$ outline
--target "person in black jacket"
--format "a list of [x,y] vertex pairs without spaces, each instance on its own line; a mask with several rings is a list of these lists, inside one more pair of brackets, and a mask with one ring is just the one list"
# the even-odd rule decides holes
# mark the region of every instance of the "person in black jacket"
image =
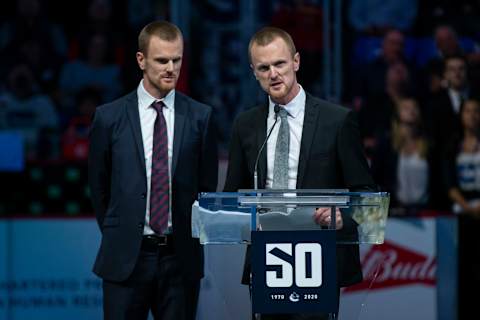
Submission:
[[[368,165],[364,156],[359,136],[358,126],[353,112],[347,109],[319,99],[305,92],[297,81],[296,74],[300,66],[300,57],[289,34],[279,28],[267,27],[257,32],[250,41],[249,50],[252,70],[262,88],[269,96],[268,102],[240,114],[235,121],[230,146],[228,168],[224,191],[235,191],[254,187],[253,178],[255,161],[268,130],[274,124],[274,108],[280,108],[279,113],[284,112],[279,125],[274,128],[265,148],[265,152],[261,152],[258,168],[259,188],[305,189],[346,188],[352,191],[367,190],[375,190],[376,187],[370,175]],[[347,286],[360,282],[362,278],[359,256],[358,246],[339,246],[337,251],[338,279],[339,286]],[[283,138],[279,138],[283,130],[281,121],[288,121],[288,153],[286,157],[288,165],[280,176],[287,178],[277,183],[277,146]],[[326,225],[330,223],[330,209],[320,208],[311,215],[319,225]],[[300,315],[263,315],[262,319],[289,319],[304,316]],[[340,233],[344,223],[341,212],[336,210],[336,224]],[[248,262],[249,256],[247,252],[247,271],[243,280],[248,283]],[[314,319],[323,319],[327,315],[310,315]]]
[[101,245],[95,263],[94,272],[103,279],[104,309],[105,319],[117,320],[126,319],[147,319],[150,309],[156,319],[194,319],[196,310],[200,279],[203,275],[203,252],[198,240],[191,237],[191,206],[200,191],[215,191],[217,183],[217,152],[216,137],[213,129],[212,108],[195,101],[175,90],[181,66],[183,51],[183,38],[179,28],[164,21],[149,23],[139,34],[139,49],[136,55],[138,64],[143,73],[143,78],[136,90],[117,100],[97,108],[91,130],[89,160],[89,182],[93,205],[102,235]]

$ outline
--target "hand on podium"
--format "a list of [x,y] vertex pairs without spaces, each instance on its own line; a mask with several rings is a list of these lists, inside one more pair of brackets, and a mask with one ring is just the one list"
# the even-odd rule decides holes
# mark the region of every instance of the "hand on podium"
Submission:
[[[316,223],[322,226],[329,226],[331,222],[331,208],[327,207],[321,207],[323,208],[318,208],[316,209],[313,217]],[[336,208],[335,217],[336,215],[336,229],[338,230],[343,228],[343,220],[339,208]]]

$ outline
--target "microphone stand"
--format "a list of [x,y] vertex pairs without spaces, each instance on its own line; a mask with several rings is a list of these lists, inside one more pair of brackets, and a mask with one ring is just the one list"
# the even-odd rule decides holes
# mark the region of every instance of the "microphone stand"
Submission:
[[271,128],[270,128],[266,138],[265,139],[259,150],[254,166],[254,190],[258,190],[258,164],[260,156],[274,128],[278,121],[278,113],[280,110],[280,106],[276,104],[274,107],[275,119],[275,121]]

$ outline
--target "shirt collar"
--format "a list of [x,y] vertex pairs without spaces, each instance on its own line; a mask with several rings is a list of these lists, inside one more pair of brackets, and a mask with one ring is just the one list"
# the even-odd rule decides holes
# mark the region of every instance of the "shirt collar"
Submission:
[[139,101],[139,107],[143,108],[144,109],[148,109],[151,105],[154,102],[158,100],[159,101],[163,101],[166,107],[166,108],[174,110],[175,90],[171,90],[164,98],[160,99],[155,98],[151,94],[147,92],[144,86],[144,80],[142,79],[137,89],[137,93]]
[[[281,106],[285,108],[285,109],[291,117],[295,118],[299,115],[302,110],[303,112],[305,108],[306,94],[304,90],[300,84],[298,84],[300,88],[299,92],[297,94],[290,102],[285,105],[279,105]],[[276,103],[272,101],[270,95],[269,98],[269,115],[274,113],[274,107]]]
[[448,89],[449,94],[451,95],[460,96],[458,97],[464,98],[468,97],[469,90],[468,89],[468,88],[461,90],[456,90],[450,87]]

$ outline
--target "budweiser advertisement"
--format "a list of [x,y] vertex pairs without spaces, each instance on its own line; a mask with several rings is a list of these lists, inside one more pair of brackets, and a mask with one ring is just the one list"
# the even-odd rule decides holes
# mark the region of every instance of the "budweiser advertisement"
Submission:
[[[340,314],[340,319],[378,320],[413,319],[425,320],[456,319],[455,301],[456,297],[455,287],[453,282],[456,262],[455,255],[454,240],[455,220],[446,218],[406,218],[404,219],[389,219],[387,226],[385,241],[382,245],[361,246],[361,256],[364,281],[357,285],[346,288],[342,291]],[[445,241],[449,236],[439,237],[439,231],[451,230],[446,234],[451,236],[452,241]],[[450,286],[446,291],[444,286]]]

